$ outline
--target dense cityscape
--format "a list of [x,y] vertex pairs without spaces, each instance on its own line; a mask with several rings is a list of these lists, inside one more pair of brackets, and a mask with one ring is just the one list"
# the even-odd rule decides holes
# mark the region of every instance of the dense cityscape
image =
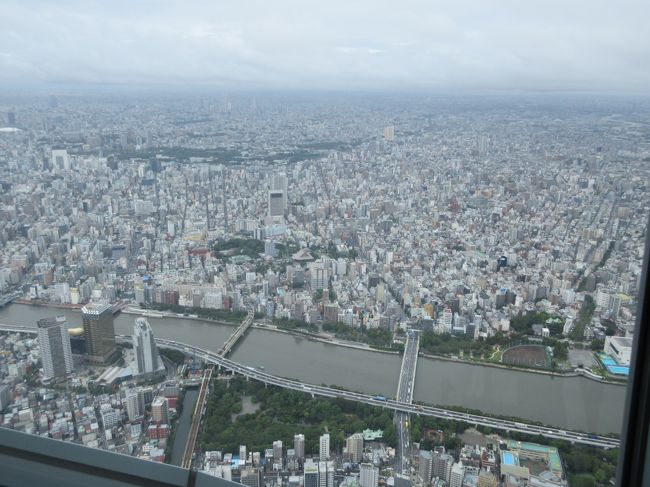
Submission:
[[[615,475],[619,425],[590,429],[564,418],[548,421],[504,409],[421,398],[417,391],[434,382],[417,367],[424,360],[464,364],[492,375],[562,379],[568,388],[596,387],[598,400],[623,392],[629,371],[650,201],[650,106],[645,99],[570,97],[449,97],[305,94],[125,95],[26,95],[0,98],[0,186],[0,423],[5,427],[149,460],[192,468],[249,486],[330,487],[424,486],[451,487],[606,485]],[[380,384],[306,380],[297,362],[288,374],[272,363],[238,361],[237,350],[261,332],[293,338],[277,355],[290,355],[306,341],[348,351],[354,356],[400,361],[398,385],[389,396]],[[225,339],[217,348],[197,337],[207,325]],[[493,394],[511,394],[509,382],[494,378]],[[471,391],[476,385],[456,380],[449,387]],[[598,424],[604,412],[578,411]],[[562,410],[560,396],[544,408]],[[335,358],[313,358],[328,368]],[[620,421],[623,404],[613,414]]]

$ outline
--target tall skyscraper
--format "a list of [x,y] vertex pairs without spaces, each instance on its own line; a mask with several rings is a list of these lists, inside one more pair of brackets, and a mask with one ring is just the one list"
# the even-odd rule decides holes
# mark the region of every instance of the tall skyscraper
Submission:
[[12,111],[11,111],[7,113],[7,119],[9,128],[10,127],[15,127],[16,125],[16,113]]
[[319,447],[319,461],[327,461],[330,457],[330,435],[327,433],[320,436]]
[[134,326],[133,343],[133,348],[136,359],[137,371],[138,375],[146,374],[150,374],[156,371],[159,365],[158,358],[158,353],[152,329],[146,318],[140,317],[135,320]]
[[480,135],[477,140],[477,151],[479,155],[484,155],[487,153],[489,140],[487,136],[483,135]]
[[363,435],[360,433],[355,433],[346,439],[346,447],[348,454],[350,454],[352,462],[357,463],[361,462],[363,458]]
[[161,396],[157,396],[153,401],[151,406],[152,418],[155,421],[161,424],[169,424],[169,411],[167,398]]
[[394,141],[394,126],[386,126],[383,131],[384,139],[388,141]]
[[95,362],[104,363],[113,355],[116,350],[114,325],[113,320],[112,307],[108,304],[92,303],[82,307],[82,317],[84,332],[86,339],[86,348],[89,360]]
[[360,465],[360,482],[359,480],[360,487],[378,487],[379,475],[379,469],[373,465],[368,463],[364,463]]
[[39,345],[44,374],[45,379],[49,379],[57,377],[64,377],[73,370],[73,362],[70,343],[66,320],[64,316],[59,316],[55,318],[45,318],[37,321],[38,331]]
[[283,209],[286,209],[288,205],[288,179],[285,173],[274,174],[271,178],[270,191],[281,191],[283,194]]
[[268,193],[268,216],[275,218],[280,218],[284,216],[284,207],[285,195],[284,191],[270,190]]
[[296,458],[300,460],[304,460],[305,456],[305,438],[303,434],[295,434],[294,437],[294,449]]

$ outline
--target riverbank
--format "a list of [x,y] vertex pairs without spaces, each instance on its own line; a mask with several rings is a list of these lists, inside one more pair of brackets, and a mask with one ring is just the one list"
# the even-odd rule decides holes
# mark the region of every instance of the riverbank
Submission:
[[127,307],[120,312],[131,315],[137,315],[146,317],[161,318],[174,318],[188,320],[200,321],[210,323],[215,323],[221,325],[235,327],[239,325],[238,323],[221,320],[211,319],[210,318],[183,314],[164,311],[160,311]]
[[367,344],[359,342],[344,341],[336,338],[329,338],[309,333],[301,332],[294,330],[288,330],[280,328],[275,325],[269,325],[261,323],[253,323],[252,328],[261,329],[274,332],[282,333],[296,337],[304,338],[310,341],[323,343],[348,348],[394,355],[398,355],[401,353],[397,350],[393,351],[374,348]]
[[65,304],[57,303],[43,302],[21,299],[16,299],[11,303],[32,306],[51,308],[66,309],[75,310],[79,310],[84,306],[80,304]]
[[419,356],[425,358],[436,360],[487,367],[509,370],[517,372],[530,373],[556,377],[577,377],[581,376],[602,383],[616,385],[620,385],[626,387],[627,383],[620,381],[607,380],[585,369],[576,369],[565,372],[561,372],[538,369],[533,368],[521,367],[484,361],[471,361],[463,359],[424,353],[420,351]]

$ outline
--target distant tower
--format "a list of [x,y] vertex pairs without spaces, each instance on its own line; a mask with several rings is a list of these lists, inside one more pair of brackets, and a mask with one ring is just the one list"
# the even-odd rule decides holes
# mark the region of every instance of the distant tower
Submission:
[[47,379],[59,377],[64,377],[73,371],[73,362],[69,337],[66,319],[63,315],[55,318],[46,318],[38,320],[37,324],[38,328],[39,347],[43,366],[44,376]]
[[283,217],[284,213],[284,203],[285,195],[283,191],[275,191],[271,190],[268,194],[268,215],[271,217]]
[[158,354],[154,338],[153,332],[149,323],[145,318],[140,317],[136,319],[134,324],[133,345],[134,353],[136,358],[137,370],[137,374],[150,374],[154,372],[158,369]]
[[7,113],[7,118],[8,126],[11,127],[15,127],[16,125],[16,113],[12,111],[11,111]]
[[484,135],[480,135],[478,138],[477,143],[477,150],[478,154],[482,156],[487,154],[488,148],[488,141],[489,143],[488,137]]
[[288,205],[288,179],[285,173],[279,173],[272,176],[271,181],[270,188],[269,188],[271,192],[279,191],[283,192],[283,209],[286,209]]
[[224,222],[224,230],[227,234],[228,230],[228,224],[227,205],[227,201],[226,178],[226,174],[225,169],[222,173],[222,200],[223,204]]
[[319,447],[319,461],[327,461],[330,457],[330,435],[327,433],[320,436]]
[[111,357],[116,350],[114,324],[113,320],[112,307],[108,304],[92,303],[82,307],[82,318],[88,357],[90,361],[104,363]]
[[383,131],[384,139],[388,141],[394,141],[395,135],[394,126],[386,126]]

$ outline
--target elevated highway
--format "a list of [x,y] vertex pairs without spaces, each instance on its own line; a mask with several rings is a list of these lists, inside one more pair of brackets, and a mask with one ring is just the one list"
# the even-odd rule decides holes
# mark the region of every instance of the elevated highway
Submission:
[[[366,394],[341,390],[329,387],[307,384],[294,380],[278,377],[257,369],[239,364],[216,353],[186,344],[169,340],[156,338],[156,342],[159,346],[174,349],[194,355],[208,363],[215,364],[218,369],[223,369],[272,385],[308,393],[313,396],[337,398],[360,402],[397,411],[425,416],[431,416],[449,420],[459,421],[478,426],[483,426],[507,432],[516,432],[556,439],[608,449],[620,447],[620,441],[615,438],[592,434],[496,418],[488,416],[464,413],[449,409],[437,407],[412,404],[396,400],[380,398]],[[32,327],[10,326],[0,325],[0,330],[4,331],[23,332],[35,334],[37,330]],[[117,337],[127,338],[124,334]]]
[[483,426],[507,432],[517,432],[532,435],[540,435],[547,438],[560,439],[575,443],[584,444],[607,449],[618,447],[620,443],[618,439],[609,437],[514,421],[455,411],[450,409],[413,404],[396,400],[381,398],[367,394],[341,390],[329,387],[307,384],[294,380],[278,377],[252,367],[245,366],[212,352],[189,345],[164,339],[155,339],[160,346],[190,353],[207,362],[217,365],[217,369],[223,369],[272,385],[308,393],[314,396],[345,399],[364,403],[397,411],[425,416],[431,416],[449,420],[459,421],[478,426]]
[[[419,334],[415,331],[409,331],[407,335],[407,340],[405,345],[396,398],[398,402],[411,404],[413,399],[413,395],[419,347]],[[409,414],[402,411],[396,411],[395,416],[397,443],[395,467],[398,472],[407,472],[409,464],[409,457],[408,453],[410,446]]]

